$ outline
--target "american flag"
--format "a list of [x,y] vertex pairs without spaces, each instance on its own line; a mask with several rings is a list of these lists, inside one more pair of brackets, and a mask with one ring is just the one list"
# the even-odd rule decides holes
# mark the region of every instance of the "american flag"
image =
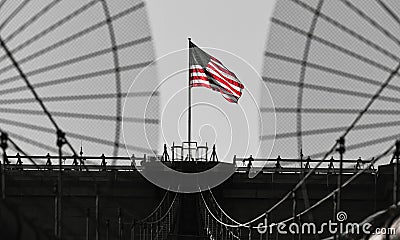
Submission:
[[189,49],[189,75],[190,87],[205,87],[221,93],[224,98],[228,101],[232,103],[237,103],[242,94],[244,86],[239,80],[234,73],[227,69],[219,60],[212,56],[208,54],[195,45],[194,43],[190,42]]

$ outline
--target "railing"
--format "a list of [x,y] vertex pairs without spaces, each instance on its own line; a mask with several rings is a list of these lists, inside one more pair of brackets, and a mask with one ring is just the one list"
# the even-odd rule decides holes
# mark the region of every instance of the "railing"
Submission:
[[[287,172],[293,173],[294,172],[307,172],[316,164],[321,161],[308,158],[309,159],[283,159],[279,156],[275,159],[251,158],[238,158],[235,156],[233,160],[233,164],[237,167],[237,172],[250,171],[255,168],[262,168],[262,172],[278,172],[282,173]],[[361,169],[363,169],[370,164],[374,160],[363,160],[360,158],[356,160],[352,159],[347,159],[343,160],[343,173],[354,173]],[[320,167],[316,169],[315,173],[338,173],[339,171],[340,160],[332,158],[326,161],[325,166]],[[377,172],[373,164],[364,172],[370,173]]]
[[[104,171],[130,171],[143,170],[145,163],[150,163],[155,161],[168,162],[187,162],[188,165],[190,161],[166,158],[164,155],[148,156],[145,153],[141,158],[134,155],[130,157],[111,157],[103,155],[99,156],[62,156],[62,170],[81,170]],[[307,172],[314,163],[318,163],[320,160],[305,159],[307,160],[293,159],[282,159],[279,157],[275,159],[247,158],[238,158],[235,156],[232,162],[222,162],[225,164],[234,164],[237,172],[244,172],[254,170],[261,167],[263,172],[281,172],[279,173]],[[14,156],[7,156],[7,163],[3,165],[5,170],[59,170],[59,156],[55,155],[51,155],[21,156],[18,154]],[[372,161],[368,160],[359,160],[343,160],[344,169],[342,173],[353,173],[367,165]],[[339,171],[339,160],[331,159],[325,163],[326,166],[318,168],[316,173],[335,173]],[[215,162],[200,157],[196,162],[200,162],[206,164],[209,162],[215,164]],[[365,171],[371,173],[377,170],[372,166]],[[26,159],[30,159],[37,163],[36,166]],[[117,162],[113,166],[107,162]],[[3,164],[4,160],[0,162]]]

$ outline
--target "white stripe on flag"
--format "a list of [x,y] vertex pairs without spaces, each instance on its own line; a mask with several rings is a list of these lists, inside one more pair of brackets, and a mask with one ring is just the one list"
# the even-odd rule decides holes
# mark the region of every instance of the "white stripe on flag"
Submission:
[[[222,77],[212,69],[210,68],[211,69],[207,69],[210,73],[215,75],[220,78],[224,80],[224,82],[222,82],[217,79],[214,80],[218,82],[219,86],[220,85],[226,89],[230,91],[235,95],[239,97],[240,97],[240,92],[240,88],[237,87],[233,85],[228,82]],[[237,92],[233,91],[236,90]],[[239,93],[237,93],[238,91]],[[232,90],[233,89],[235,90]]]
[[192,65],[191,64],[190,69],[203,69],[201,65]]
[[228,73],[225,74],[229,74],[231,77],[235,78],[237,77],[233,74],[235,73],[233,73],[224,66],[218,62],[211,58],[211,61],[210,62],[216,65],[216,66],[226,70]]
[[208,76],[204,73],[200,72],[192,72],[191,71],[190,76],[197,76],[206,77]]

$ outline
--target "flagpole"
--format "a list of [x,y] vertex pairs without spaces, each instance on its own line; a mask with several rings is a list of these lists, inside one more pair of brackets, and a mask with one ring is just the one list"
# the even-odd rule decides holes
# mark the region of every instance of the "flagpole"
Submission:
[[191,94],[190,77],[190,48],[191,38],[188,38],[189,44],[189,63],[188,80],[188,140],[189,148],[188,161],[191,161]]

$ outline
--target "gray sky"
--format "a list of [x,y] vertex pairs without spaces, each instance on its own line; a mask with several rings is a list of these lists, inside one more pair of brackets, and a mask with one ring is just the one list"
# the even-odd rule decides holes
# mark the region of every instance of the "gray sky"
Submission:
[[[218,93],[205,89],[192,89],[193,103],[204,102],[218,106],[232,122],[232,127],[227,128],[224,116],[213,112],[212,107],[193,108],[193,125],[192,132],[194,140],[202,139],[210,144],[216,139],[219,155],[223,156],[227,154],[228,162],[234,154],[243,157],[250,154],[257,155],[259,144],[258,138],[259,132],[259,118],[258,109],[251,98],[251,93],[258,104],[260,97],[260,91],[266,92],[258,76],[250,69],[251,65],[258,73],[262,67],[263,59],[263,52],[265,48],[270,16],[273,10],[274,1],[263,1],[259,0],[250,2],[240,1],[204,1],[200,4],[192,1],[177,0],[169,1],[161,1],[147,0],[147,5],[154,38],[157,57],[162,56],[171,52],[186,48],[188,43],[187,38],[191,37],[193,42],[202,48],[210,47],[229,52],[243,59],[248,64],[229,54],[216,50],[206,50],[225,64],[229,69],[237,74],[249,92],[245,92],[239,102],[239,106],[234,106],[223,99]],[[182,103],[177,110],[178,105],[174,104],[174,110],[168,107],[168,99],[178,90],[186,86],[187,73],[183,73],[174,80],[170,80],[171,84],[162,89],[162,106],[167,108],[164,114],[163,132],[168,143],[179,137],[165,125],[177,128],[172,115],[181,111],[187,106],[187,91],[183,90],[175,98],[176,103]],[[161,75],[175,71],[174,66],[163,62],[159,67]],[[187,53],[183,53],[177,59],[184,69],[187,65]],[[179,126],[184,139],[186,141],[186,114],[183,121]],[[274,116],[263,119],[270,122],[272,132],[274,127]],[[272,148],[272,142],[265,144],[264,148]],[[232,135],[232,146],[225,144],[231,140]],[[244,116],[247,116],[249,123],[247,124]],[[200,134],[197,133],[202,126]]]
[[[191,37],[196,44],[220,60],[239,77],[247,89],[237,105],[229,104],[218,93],[202,88],[193,89],[193,140],[211,145],[216,141],[219,157],[231,160],[234,153],[240,156],[256,155],[267,157],[272,150],[271,157],[296,157],[298,148],[295,134],[297,121],[295,112],[276,114],[258,113],[260,107],[296,108],[297,102],[297,86],[301,70],[299,65],[264,56],[264,51],[302,60],[306,38],[280,25],[269,23],[276,1],[203,1],[199,3],[181,0],[164,1],[148,0],[144,9],[137,0],[109,1],[110,12],[113,17],[128,9],[134,9],[113,22],[117,45],[128,46],[119,50],[120,66],[125,67],[121,75],[121,91],[139,95],[128,99],[125,106],[124,135],[132,153],[141,155],[148,146],[145,132],[160,151],[163,142],[178,144],[186,139],[187,71],[187,53],[178,50],[187,49],[187,37]],[[85,153],[91,155],[112,154],[115,131],[116,100],[112,98],[79,100],[70,96],[116,93],[115,73],[77,78],[81,75],[115,68],[111,51],[83,61],[48,69],[54,64],[110,48],[109,28],[103,23],[95,30],[76,39],[60,44],[74,34],[104,21],[104,10],[100,2],[80,1],[62,1],[54,6],[43,16],[16,35],[14,34],[28,19],[49,4],[50,0],[37,0],[29,3],[0,29],[0,33],[15,56],[49,109],[76,149],[83,143]],[[317,40],[312,42],[308,61],[359,76],[357,80],[310,68],[305,71],[305,83],[323,87],[322,92],[306,86],[303,96],[303,108],[321,108],[356,109],[350,114],[302,114],[302,131],[320,130],[322,134],[310,134],[303,137],[303,149],[305,156],[329,149],[345,128],[349,126],[389,74],[389,69],[393,69],[399,55],[398,24],[375,2],[350,1],[393,35],[389,35],[379,30],[340,0],[324,2],[321,12],[370,42],[363,42],[324,19],[319,19],[314,33],[341,48],[341,52]],[[1,128],[11,133],[29,153],[42,154],[56,152],[54,129],[36,102],[18,102],[33,97],[13,67],[8,69],[10,62],[6,57],[0,60],[1,98]],[[398,132],[396,114],[373,114],[367,113],[358,124],[368,129],[352,131],[346,140],[348,146],[358,146],[357,150],[347,151],[346,158],[368,157],[378,154],[390,144],[396,136],[372,147],[361,148],[367,141],[390,136]],[[309,31],[313,13],[291,1],[279,1],[274,17],[304,31]],[[384,110],[397,111],[398,105],[399,79],[397,75],[382,94],[387,100],[378,99],[370,108],[375,111]],[[23,0],[7,1],[0,11],[0,23],[4,23]],[[35,36],[86,4],[85,10],[36,39]],[[278,134],[286,134],[291,137],[281,137],[272,148],[273,138],[263,141],[260,153],[259,132],[267,138],[275,133],[275,127]],[[145,63],[175,51],[157,62],[157,68],[150,67],[147,72],[140,74],[143,67],[132,65]],[[149,109],[147,92],[158,88],[160,94],[153,97]],[[395,12],[399,12],[400,6],[397,2],[385,1]],[[258,73],[265,77],[276,78],[263,85]],[[144,130],[142,119],[147,108],[146,117],[151,120]],[[315,9],[317,0],[303,1]],[[59,44],[41,55],[40,51],[54,44]],[[356,53],[358,57],[349,56],[346,49]],[[60,96],[70,99],[59,101],[53,99]],[[285,80],[287,84],[277,84],[276,79]],[[134,40],[140,40],[137,44],[129,45]],[[158,118],[162,131],[158,132]],[[153,41],[145,41],[150,35]],[[341,126],[339,131],[331,130]],[[121,148],[119,154],[126,154]]]

